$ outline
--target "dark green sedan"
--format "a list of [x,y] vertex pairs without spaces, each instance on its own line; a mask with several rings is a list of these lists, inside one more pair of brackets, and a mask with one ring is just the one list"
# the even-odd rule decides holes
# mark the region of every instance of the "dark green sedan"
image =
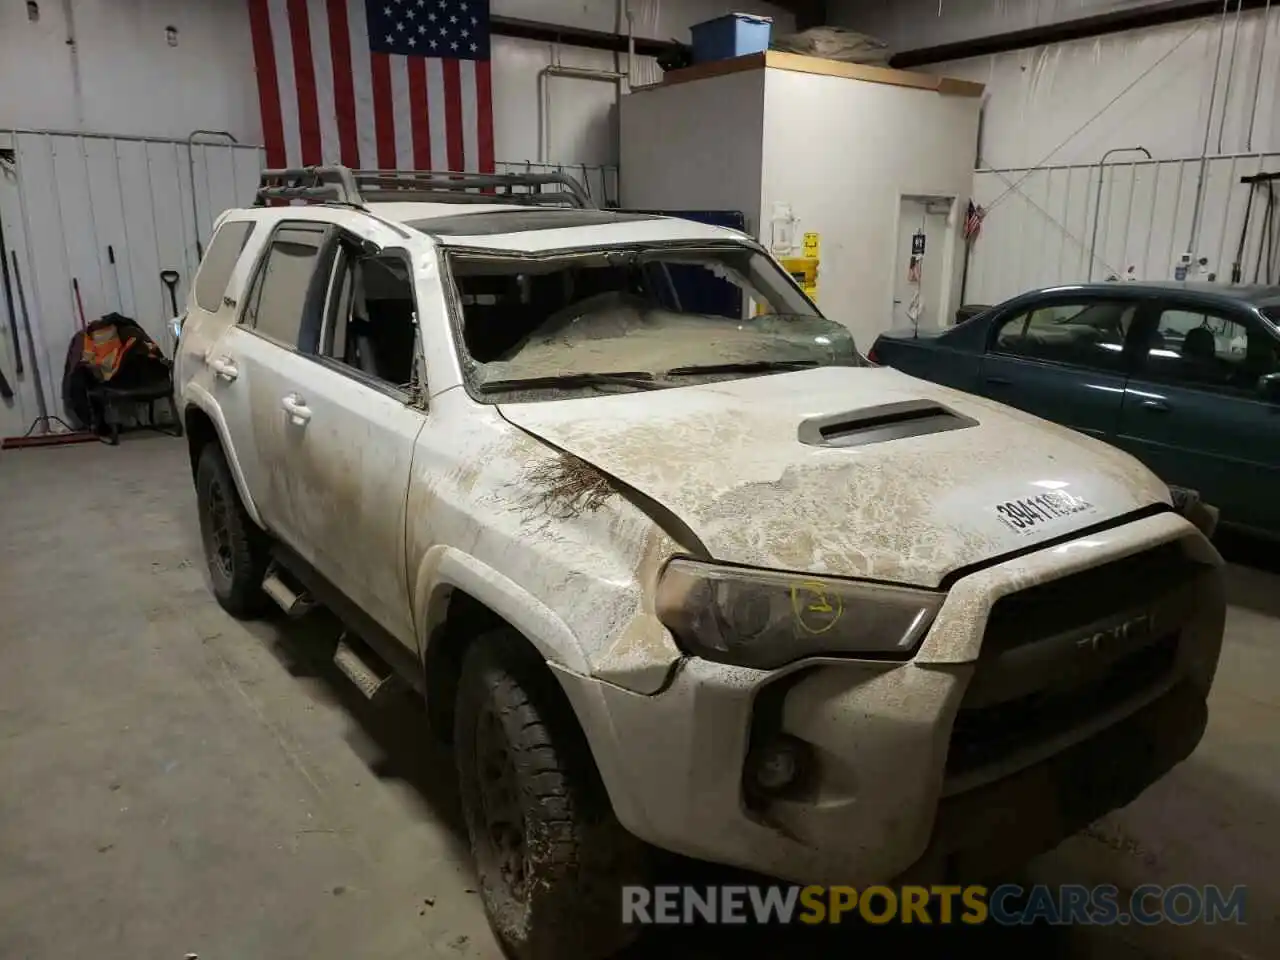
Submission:
[[1205,501],[1221,509],[1221,522],[1280,537],[1280,287],[1232,286],[1214,284],[1116,282],[1051,288],[1024,294],[946,330],[896,330],[879,336],[868,358],[918,377],[991,398],[1101,438],[1137,456],[1169,484],[1198,490]]

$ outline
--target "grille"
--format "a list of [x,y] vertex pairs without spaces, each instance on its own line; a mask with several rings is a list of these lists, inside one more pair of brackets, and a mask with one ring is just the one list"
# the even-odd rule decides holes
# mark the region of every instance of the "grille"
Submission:
[[1002,597],[993,605],[984,636],[981,659],[990,659],[1021,645],[1095,622],[1118,611],[1138,606],[1194,579],[1203,568],[1184,554],[1178,543],[1173,542],[1094,568]]
[[1115,662],[1106,674],[1097,681],[1067,690],[1048,689],[1010,701],[978,708],[961,708],[954,722],[946,767],[947,776],[968,772],[1065,733],[1151,689],[1170,673],[1176,657],[1178,636],[1174,633]]
[[[982,678],[1031,657],[1056,656],[1055,648],[1074,661],[1074,643],[1061,647],[1063,635],[1107,620],[1126,610],[1140,611],[1192,584],[1204,568],[1186,555],[1176,541],[1001,598],[993,606],[970,691],[982,690]],[[1065,660],[1040,689],[998,703],[961,704],[953,727],[946,768],[948,777],[969,772],[1071,731],[1156,686],[1172,672],[1180,636],[1166,618],[1163,634],[1092,671],[1076,669],[1080,664]],[[1057,647],[1047,644],[1039,650],[1027,649],[1036,643],[1056,639]]]

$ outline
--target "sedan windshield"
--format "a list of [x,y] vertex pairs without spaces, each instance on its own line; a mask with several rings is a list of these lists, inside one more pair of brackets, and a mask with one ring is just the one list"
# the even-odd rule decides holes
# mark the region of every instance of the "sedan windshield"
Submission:
[[509,391],[658,389],[702,380],[744,377],[824,365],[862,363],[847,329],[822,317],[766,254],[743,243],[694,248],[675,246],[600,250],[543,257],[458,253],[448,260],[460,305],[465,358],[477,390],[486,395]]

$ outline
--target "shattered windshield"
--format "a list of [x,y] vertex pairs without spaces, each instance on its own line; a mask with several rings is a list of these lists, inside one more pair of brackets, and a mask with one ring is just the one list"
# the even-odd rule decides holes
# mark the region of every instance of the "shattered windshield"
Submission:
[[768,256],[744,243],[696,247],[667,245],[542,256],[456,253],[448,259],[460,306],[464,350],[474,388],[483,394],[518,391],[658,389],[703,380],[750,376],[808,367],[862,363],[847,329],[822,317]]

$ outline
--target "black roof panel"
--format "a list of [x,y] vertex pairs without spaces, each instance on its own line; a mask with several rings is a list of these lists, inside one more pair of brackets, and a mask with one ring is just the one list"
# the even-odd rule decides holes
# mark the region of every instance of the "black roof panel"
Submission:
[[658,219],[652,215],[610,210],[562,208],[526,208],[460,214],[429,219],[405,221],[404,225],[433,236],[465,237],[470,236],[487,236],[532,231],[593,226]]

